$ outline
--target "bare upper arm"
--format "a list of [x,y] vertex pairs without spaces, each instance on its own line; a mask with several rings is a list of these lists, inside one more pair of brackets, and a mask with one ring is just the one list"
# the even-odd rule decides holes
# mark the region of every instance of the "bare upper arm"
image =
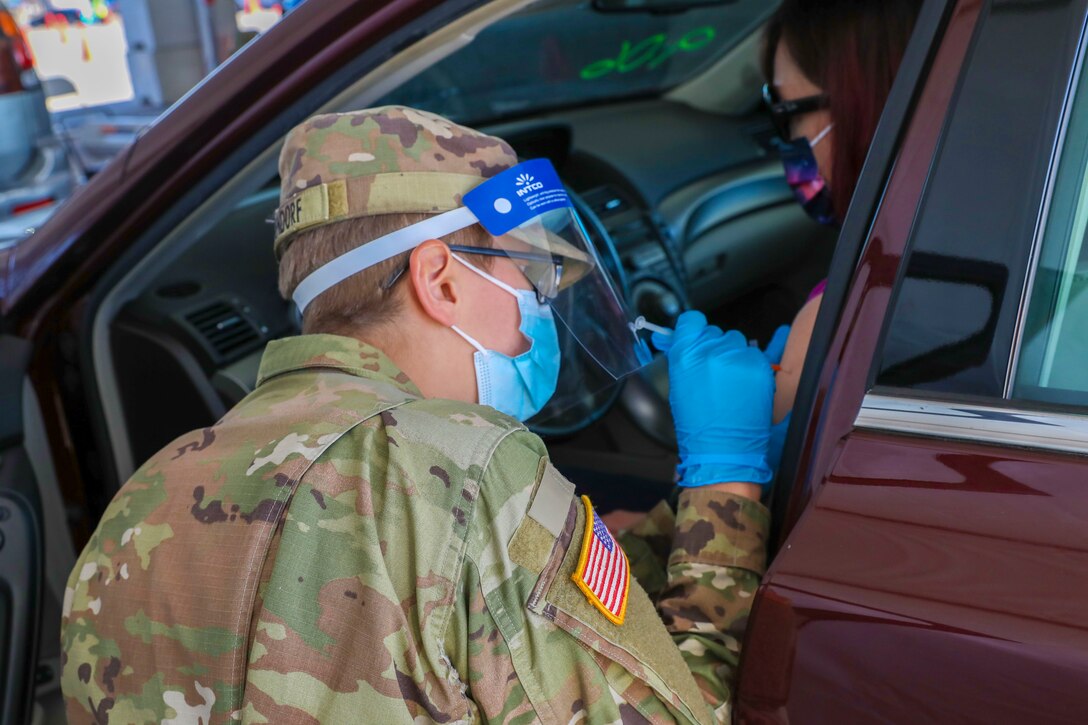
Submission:
[[773,418],[775,423],[780,422],[790,411],[794,404],[797,389],[822,297],[822,294],[808,301],[797,314],[791,328],[781,363],[781,368],[776,376],[776,387]]

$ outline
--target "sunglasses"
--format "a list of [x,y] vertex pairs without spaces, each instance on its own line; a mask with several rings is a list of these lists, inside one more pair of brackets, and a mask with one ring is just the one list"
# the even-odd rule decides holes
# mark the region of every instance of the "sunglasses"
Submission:
[[790,122],[792,118],[829,107],[830,97],[826,94],[821,94],[790,100],[782,100],[773,86],[769,83],[764,83],[762,90],[763,101],[771,115],[777,133],[785,141],[790,141],[792,136],[791,126]]
[[[494,257],[504,257],[528,263],[521,269],[533,287],[539,302],[544,303],[558,295],[563,275],[564,259],[561,255],[523,251],[455,245],[451,244],[448,248],[453,252]],[[381,286],[383,290],[390,290],[407,270],[407,264],[391,275]]]

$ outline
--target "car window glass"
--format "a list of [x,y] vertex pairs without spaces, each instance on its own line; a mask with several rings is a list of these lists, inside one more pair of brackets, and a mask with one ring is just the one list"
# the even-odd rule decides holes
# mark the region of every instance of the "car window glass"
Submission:
[[1004,397],[1030,256],[1072,74],[1079,49],[1085,0],[1034,2],[995,0],[984,10],[948,118],[911,235],[908,254],[885,335],[876,381],[877,385],[948,394]]
[[1013,392],[1013,397],[1071,404],[1088,405],[1088,245],[1085,238],[1088,233],[1088,78],[1082,71],[1059,160],[1054,188],[1031,289]]
[[586,0],[545,0],[510,16],[481,31],[471,43],[417,76],[375,104],[397,103],[427,109],[466,124],[528,114],[548,109],[623,98],[656,95],[698,75],[751,34],[776,9],[779,1],[743,0],[691,8],[679,13],[602,12]]

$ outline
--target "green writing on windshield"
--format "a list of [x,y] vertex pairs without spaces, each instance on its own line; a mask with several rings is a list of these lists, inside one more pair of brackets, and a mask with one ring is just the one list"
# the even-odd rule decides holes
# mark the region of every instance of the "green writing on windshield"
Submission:
[[606,76],[614,72],[625,74],[639,69],[653,70],[659,67],[668,59],[678,53],[690,53],[700,50],[712,42],[716,36],[716,31],[711,26],[705,26],[689,31],[677,40],[671,42],[665,33],[659,33],[637,42],[623,41],[618,56],[594,61],[583,68],[579,76],[584,80],[592,80]]

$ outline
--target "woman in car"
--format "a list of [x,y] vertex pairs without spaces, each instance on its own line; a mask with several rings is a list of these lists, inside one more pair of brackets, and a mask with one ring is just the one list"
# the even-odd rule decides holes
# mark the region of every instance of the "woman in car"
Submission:
[[[763,52],[764,98],[774,119],[787,179],[805,210],[819,222],[838,226],[843,219],[921,5],[922,0],[785,0],[767,25]],[[792,408],[811,335],[827,280],[815,287],[793,322],[777,376],[774,422],[784,422]],[[781,438],[785,424],[778,429]]]
[[[763,48],[764,98],[779,134],[775,142],[781,154],[787,177],[798,201],[817,222],[838,226],[845,217],[860,171],[921,6],[921,0],[785,0],[766,25]],[[767,349],[767,355],[778,364],[769,464],[776,471],[813,328],[826,284],[824,279],[810,293],[789,330],[783,351],[780,331]],[[614,528],[633,531],[647,525],[642,514],[619,509],[603,517]]]

